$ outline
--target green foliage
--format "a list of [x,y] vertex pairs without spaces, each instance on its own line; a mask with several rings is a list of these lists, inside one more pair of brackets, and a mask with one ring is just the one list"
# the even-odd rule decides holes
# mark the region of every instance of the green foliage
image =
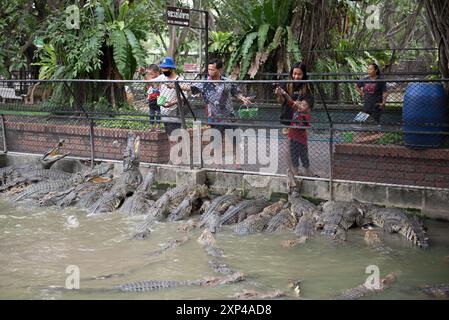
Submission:
[[213,31],[209,33],[209,38],[211,42],[209,45],[209,51],[211,52],[215,52],[222,53],[231,52],[233,48],[234,36],[232,32],[227,32]]
[[[95,120],[97,126],[112,128],[128,129],[137,130],[150,130],[149,120],[148,118],[144,118],[136,116],[120,116],[115,119],[107,120]],[[127,119],[133,119],[131,120],[125,120]]]
[[[132,79],[137,65],[142,63],[144,55],[140,40],[146,39],[144,25],[149,9],[148,3],[142,0],[131,2],[127,1],[119,2],[111,0],[101,0],[99,1],[89,1],[84,7],[80,8],[80,29],[68,29],[66,25],[66,14],[62,12],[51,17],[43,38],[45,45],[39,48],[38,53],[39,60],[38,64],[46,69],[43,75],[47,78],[55,78],[61,77],[69,79],[76,78],[101,78],[101,74],[114,75],[102,69],[112,67],[107,61],[106,53],[112,48],[113,61],[122,79]],[[64,66],[64,73],[59,73],[57,77],[56,70]],[[49,52],[48,47],[54,48],[54,52]]]
[[58,67],[56,54],[54,48],[51,44],[49,45],[44,44],[41,51],[39,53],[39,63],[34,63],[32,64],[40,66],[39,73],[39,79],[51,79]]
[[385,133],[380,138],[373,142],[376,144],[388,145],[392,144],[399,145],[403,145],[404,143],[403,137],[402,133],[391,132]]
[[[275,56],[277,50],[287,47],[293,48],[299,55],[299,50],[293,38],[289,24],[293,6],[293,1],[286,0],[282,1],[276,0],[261,0],[259,1],[251,1],[244,4],[233,2],[229,3],[232,11],[236,13],[236,18],[241,22],[244,29],[242,36],[238,39],[236,49],[231,56],[227,66],[226,72],[229,73],[236,67],[240,67],[239,78],[246,78],[250,65],[256,66],[255,73],[253,69],[251,74],[255,74],[261,66]],[[289,39],[283,39],[284,32],[291,33]],[[256,54],[267,58],[257,61]]]

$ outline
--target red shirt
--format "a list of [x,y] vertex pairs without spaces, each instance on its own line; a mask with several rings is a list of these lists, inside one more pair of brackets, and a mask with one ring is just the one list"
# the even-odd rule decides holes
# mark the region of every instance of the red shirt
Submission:
[[[295,112],[292,119],[295,121],[290,124],[291,126],[300,127],[310,127],[310,122],[311,118],[310,113],[303,113]],[[307,145],[307,130],[303,129],[299,129],[289,128],[288,133],[288,138],[296,141],[304,145]]]

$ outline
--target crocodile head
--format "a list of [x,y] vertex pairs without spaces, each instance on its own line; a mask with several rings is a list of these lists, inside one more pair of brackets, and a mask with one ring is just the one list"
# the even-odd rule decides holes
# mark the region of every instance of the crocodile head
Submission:
[[425,249],[429,247],[428,240],[425,230],[421,221],[415,216],[411,219],[411,232],[409,232],[409,237],[411,237],[412,242],[419,247],[423,248]]
[[287,185],[289,194],[293,196],[294,195],[295,197],[299,195],[300,193],[301,186],[301,182],[296,181],[292,170],[289,167],[287,170]]
[[129,133],[127,142],[127,146],[124,152],[123,159],[123,171],[125,172],[133,169],[134,168],[139,167],[140,161],[140,137],[138,136],[136,137],[134,133]]
[[200,198],[204,198],[209,196],[209,189],[207,185],[198,185],[195,187],[195,191],[198,192],[198,197]]
[[59,152],[61,147],[62,147],[65,140],[61,139],[55,147],[51,149],[43,155],[39,162],[43,169],[50,169],[52,165],[61,159],[67,156],[68,154],[69,153],[61,154]]

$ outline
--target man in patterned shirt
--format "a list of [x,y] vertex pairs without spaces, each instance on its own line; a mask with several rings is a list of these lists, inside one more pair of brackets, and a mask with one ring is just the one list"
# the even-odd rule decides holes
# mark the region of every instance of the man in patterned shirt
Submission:
[[[191,90],[193,94],[201,93],[206,104],[205,109],[206,117],[210,127],[219,130],[223,135],[226,129],[235,129],[237,126],[222,124],[232,122],[235,115],[231,97],[235,97],[238,99],[244,104],[251,104],[250,98],[243,96],[237,85],[226,78],[221,74],[223,66],[222,62],[217,59],[211,59],[208,64],[208,75],[207,80],[221,80],[221,83],[213,82],[209,82],[195,83],[188,87],[183,87],[183,89]],[[236,143],[238,146],[238,152],[242,152],[242,141],[241,137],[236,136]],[[238,155],[236,158],[237,169],[241,169]]]
[[[232,103],[232,96],[237,98],[245,105],[251,103],[250,98],[243,96],[236,84],[231,82],[221,74],[222,68],[223,66],[221,61],[217,59],[212,59],[208,65],[208,80],[221,80],[225,83],[218,83],[214,82],[208,83],[197,83],[191,86],[190,88],[194,94],[201,93],[206,104],[206,116],[209,122],[225,122],[235,117],[234,110]],[[213,126],[221,131],[225,130],[225,126]]]

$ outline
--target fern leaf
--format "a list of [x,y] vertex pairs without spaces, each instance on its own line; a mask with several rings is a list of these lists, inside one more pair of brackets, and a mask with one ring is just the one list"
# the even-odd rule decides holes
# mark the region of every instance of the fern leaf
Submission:
[[119,15],[117,20],[122,21],[123,21],[129,9],[128,2],[127,0],[120,5],[119,11]]
[[143,49],[142,48],[139,42],[132,31],[129,29],[125,29],[124,32],[125,34],[132,51],[132,54],[137,63],[137,64],[141,64],[144,59]]
[[269,46],[268,46],[266,51],[268,54],[279,46],[281,42],[282,35],[284,34],[285,30],[286,29],[282,26],[279,26],[277,29],[273,38],[273,40]]
[[242,51],[238,49],[237,50],[233,52],[230,58],[226,71],[227,74],[231,74],[230,73],[234,66],[237,60],[241,57]]
[[110,36],[111,43],[113,48],[113,57],[118,70],[123,77],[125,78],[128,55],[127,49],[128,44],[127,39],[123,31],[113,30]]
[[264,45],[266,41],[268,33],[270,26],[269,24],[263,24],[259,27],[258,34],[258,51],[261,52],[263,51]]
[[256,32],[252,32],[247,35],[244,41],[242,48],[242,56],[245,57],[248,53],[248,52],[257,36],[258,36],[258,33]]
[[253,47],[246,55],[242,57],[241,66],[241,68],[239,78],[242,79],[245,77],[251,64],[254,54],[256,53],[256,49]]
[[111,5],[111,0],[105,1],[107,0],[100,0],[100,2],[104,10],[105,16],[108,22],[112,22],[115,20],[114,11]]

